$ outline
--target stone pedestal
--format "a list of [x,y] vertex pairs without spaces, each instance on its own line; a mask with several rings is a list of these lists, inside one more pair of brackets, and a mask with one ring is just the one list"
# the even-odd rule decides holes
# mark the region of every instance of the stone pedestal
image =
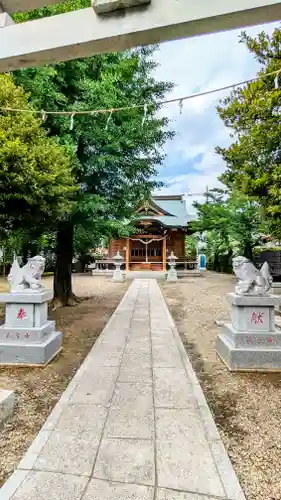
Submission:
[[281,332],[275,329],[274,307],[281,298],[271,295],[254,296],[248,295],[238,295],[231,293],[227,297],[231,304],[231,322],[223,326],[224,332],[217,337],[216,342],[216,347],[217,353],[231,371],[237,371],[241,370],[250,371],[281,371]]
[[115,268],[114,272],[113,273],[113,281],[118,282],[123,282],[124,280],[123,273],[121,270],[121,266],[124,262],[124,258],[121,256],[119,250],[116,255],[112,258]]
[[53,298],[53,292],[50,290],[37,291],[29,289],[24,289],[21,291],[0,294],[0,303],[6,303],[5,324],[0,327],[0,365],[44,365],[50,362],[56,355],[60,351],[62,342],[62,333],[55,331],[55,321],[49,321],[47,317],[48,311],[48,301]]
[[173,267],[169,269],[167,275],[167,281],[173,282],[178,281],[178,277],[176,269]]

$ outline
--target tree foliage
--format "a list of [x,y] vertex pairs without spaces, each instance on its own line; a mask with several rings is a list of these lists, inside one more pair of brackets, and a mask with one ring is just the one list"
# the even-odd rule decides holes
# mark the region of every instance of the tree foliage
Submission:
[[71,155],[67,147],[58,144],[54,138],[49,138],[42,125],[41,120],[33,115],[31,106],[23,89],[15,85],[11,75],[0,75],[0,107],[26,109],[31,112],[21,113],[13,113],[9,111],[1,111],[0,116],[0,232],[2,240],[8,237],[11,230],[24,229],[28,231],[34,226],[52,223],[70,209],[70,198],[74,191],[74,183],[71,170]]
[[77,164],[76,173],[77,181],[83,188],[78,199],[86,209],[85,200],[89,201],[89,212],[92,216],[96,196],[103,197],[111,214],[118,216],[132,212],[132,207],[158,185],[154,178],[157,173],[156,166],[162,164],[164,157],[160,147],[173,135],[165,128],[168,120],[155,116],[159,108],[156,103],[172,86],[163,82],[157,82],[149,75],[155,66],[151,59],[152,49],[141,49],[121,54],[107,54],[83,60],[72,61],[42,68],[24,70],[15,74],[16,81],[22,85],[31,93],[34,105],[39,109],[66,110],[81,110],[131,106],[149,102],[153,104],[148,108],[147,119],[142,128],[144,110],[142,106],[113,114],[108,122],[109,114],[100,114],[74,117],[74,130],[70,130],[70,117],[60,116],[49,116],[45,123],[48,133],[57,137],[64,144],[71,144],[76,153]]
[[[71,217],[59,223],[57,252],[58,264],[56,272],[59,277],[55,281],[55,291],[56,295],[65,294],[61,301],[66,304],[72,295],[71,290],[70,273],[73,250],[73,237],[76,226],[82,227],[89,233],[91,225],[94,234],[101,228],[104,233],[110,234],[118,227],[120,231],[129,230],[125,225],[117,222],[131,217],[135,207],[144,198],[150,195],[151,191],[160,184],[156,180],[158,167],[162,165],[165,156],[162,148],[167,140],[173,137],[173,133],[167,129],[168,120],[158,114],[160,107],[157,103],[173,87],[170,83],[158,81],[153,76],[155,65],[153,58],[154,48],[147,47],[119,53],[104,54],[93,57],[49,65],[40,68],[20,70],[14,73],[14,79],[30,93],[33,105],[38,109],[58,111],[78,111],[130,107],[111,115],[104,113],[75,117],[71,128],[69,116],[48,115],[45,125],[48,135],[56,138],[62,144],[72,148],[75,153],[74,169],[76,182],[79,187]],[[80,1],[67,2],[16,17],[17,22],[87,6],[88,2]],[[144,120],[144,104],[149,104],[146,115]],[[65,284],[56,288],[56,282]]]
[[225,191],[215,189],[208,192],[208,201],[203,203],[194,202],[194,205],[197,210],[197,220],[191,223],[190,228],[194,231],[201,233],[205,233],[205,238],[208,256],[214,263],[220,255],[224,255],[229,259],[234,255],[243,255],[250,259],[254,258],[252,252],[255,245],[259,243],[262,220],[260,209],[257,203],[249,200],[244,196],[235,193],[229,194]]
[[[218,108],[218,112],[225,125],[230,129],[233,142],[228,148],[217,148],[217,152],[221,155],[226,164],[226,172],[222,175],[221,179],[228,187],[237,189],[259,202],[263,206],[265,213],[272,221],[272,229],[280,240],[281,230],[280,220],[281,214],[281,206],[280,202],[281,194],[281,124],[280,120],[281,102],[281,73],[279,79],[279,87],[275,89],[275,76],[270,76],[251,83],[232,92],[229,97],[225,98]],[[271,36],[263,32],[253,39],[243,32],[241,40],[261,65],[258,76],[281,69],[281,31],[277,28]]]

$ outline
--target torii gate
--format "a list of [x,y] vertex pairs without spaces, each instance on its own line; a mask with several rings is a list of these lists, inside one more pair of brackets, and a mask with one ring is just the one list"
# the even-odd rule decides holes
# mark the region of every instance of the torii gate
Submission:
[[57,3],[57,0],[0,0],[0,46],[0,73],[26,67],[33,67],[41,64],[90,56],[96,53],[124,50],[136,46],[183,38],[280,20],[281,16],[281,0],[93,0],[93,6],[89,8],[21,24],[13,24],[9,14],[15,12],[39,8],[49,4]]

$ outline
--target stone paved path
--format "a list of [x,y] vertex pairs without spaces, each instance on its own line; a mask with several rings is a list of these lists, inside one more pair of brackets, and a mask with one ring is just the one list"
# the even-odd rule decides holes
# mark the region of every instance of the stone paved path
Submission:
[[156,280],[135,280],[85,361],[49,417],[17,469],[0,491],[0,500],[213,500],[217,499],[244,500],[243,494],[223,446],[199,384],[187,357]]

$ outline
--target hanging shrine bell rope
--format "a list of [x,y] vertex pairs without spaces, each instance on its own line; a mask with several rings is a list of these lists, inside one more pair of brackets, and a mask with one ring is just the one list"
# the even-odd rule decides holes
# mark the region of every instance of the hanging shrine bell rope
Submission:
[[165,237],[157,238],[153,238],[147,241],[145,241],[139,238],[128,238],[132,241],[139,241],[145,245],[147,245],[153,242],[154,241],[161,241],[168,238],[166,237],[168,236],[163,236]]
[[113,113],[135,109],[143,109],[143,117],[141,126],[143,127],[147,117],[148,109],[150,107],[174,103],[178,103],[180,110],[182,114],[183,104],[184,101],[200,97],[227,90],[233,89],[233,88],[257,81],[266,79],[268,77],[275,76],[274,82],[275,90],[278,89],[279,85],[278,78],[281,72],[281,69],[275,71],[263,74],[253,78],[222,87],[177,98],[167,99],[153,103],[147,103],[121,107],[105,109],[85,110],[81,111],[77,110],[63,111],[39,110],[29,109],[23,109],[7,107],[0,107],[1,112],[30,113],[41,115],[42,121],[45,121],[49,115],[57,115],[70,117],[70,130],[73,130],[75,116],[84,115],[82,116],[90,115],[94,116],[100,114],[109,114],[106,125],[106,129],[107,129]]

